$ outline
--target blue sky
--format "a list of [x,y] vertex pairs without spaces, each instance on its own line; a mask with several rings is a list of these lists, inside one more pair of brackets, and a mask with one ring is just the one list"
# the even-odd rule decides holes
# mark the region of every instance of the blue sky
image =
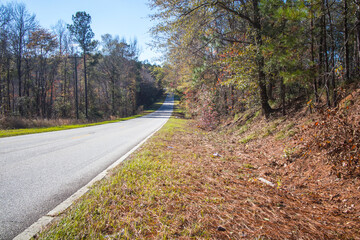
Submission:
[[154,63],[160,55],[146,44],[151,42],[151,37],[148,30],[155,24],[149,18],[151,11],[147,4],[149,0],[20,0],[16,2],[23,2],[26,6],[30,13],[34,13],[41,26],[49,29],[61,19],[67,23],[72,23],[72,15],[79,11],[84,11],[91,15],[92,19],[91,26],[97,40],[101,40],[101,35],[108,33],[115,36],[125,37],[128,42],[131,39],[137,38],[139,47],[141,51],[139,60],[143,61],[146,59]]

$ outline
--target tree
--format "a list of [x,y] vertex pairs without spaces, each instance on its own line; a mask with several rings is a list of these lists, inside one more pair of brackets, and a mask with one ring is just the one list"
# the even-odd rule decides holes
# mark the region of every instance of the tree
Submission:
[[[12,44],[16,61],[17,74],[18,80],[18,96],[21,98],[23,92],[22,89],[22,63],[23,55],[26,44],[26,39],[31,31],[34,30],[37,24],[35,20],[35,15],[29,13],[26,9],[25,5],[21,3],[14,5],[12,13],[13,25],[12,23],[11,36]],[[21,104],[19,104],[19,111],[21,115],[22,113],[21,108]]]
[[355,24],[356,28],[356,37],[357,47],[356,45],[357,55],[356,63],[357,69],[357,74],[360,75],[360,0],[355,0],[356,6],[356,20]]
[[11,107],[10,90],[10,62],[11,58],[10,41],[9,35],[10,25],[12,18],[12,9],[10,5],[1,5],[0,8],[0,112],[6,113],[10,111]]
[[[149,73],[150,66],[145,66],[137,60],[138,54],[136,39],[128,43],[123,39],[106,34],[102,51],[92,54],[98,42],[93,40],[94,35],[90,26],[91,18],[86,12],[79,12],[73,15],[73,25],[67,25],[61,20],[50,30],[43,28],[36,23],[35,16],[27,11],[24,4],[13,3],[5,5],[0,4],[0,118],[16,115],[23,117],[61,118],[82,117],[78,115],[80,109],[88,118],[101,118],[113,116],[120,116],[125,117],[135,113],[141,108],[139,104],[147,105],[152,104],[160,86]],[[81,47],[83,61],[79,64],[69,64],[76,54],[75,48]],[[84,69],[83,77],[78,85],[77,79],[69,77],[80,69]],[[80,105],[78,99],[80,95]]]
[[57,36],[59,45],[59,54],[60,56],[63,55],[64,47],[66,39],[67,28],[65,22],[63,20],[59,20],[53,28],[53,29]]
[[272,110],[268,102],[266,83],[266,76],[264,70],[265,63],[262,52],[263,44],[263,17],[260,8],[260,1],[256,0],[248,1],[215,1],[211,0],[203,1],[186,0],[182,1],[153,1],[153,7],[160,8],[162,12],[155,15],[155,18],[162,19],[154,32],[159,35],[163,34],[169,41],[175,43],[175,47],[170,46],[171,52],[175,48],[184,50],[187,43],[192,44],[192,55],[196,58],[199,65],[194,68],[203,68],[202,76],[211,73],[215,79],[215,84],[217,80],[218,72],[215,67],[204,67],[204,62],[200,63],[199,53],[204,53],[204,58],[210,62],[216,60],[218,52],[226,45],[241,41],[242,36],[250,34],[254,48],[255,53],[256,75],[262,109],[265,116],[268,118]]
[[[109,90],[110,98],[111,114],[115,116],[120,114],[122,109],[128,109],[120,103],[125,101],[120,101],[125,99],[125,95],[133,92],[134,80],[136,81],[136,77],[134,78],[133,74],[137,75],[136,67],[134,62],[137,57],[137,47],[136,41],[129,44],[123,39],[120,40],[118,36],[114,37],[109,34],[102,35],[102,57],[97,67],[97,71],[101,74],[101,78],[106,86]],[[134,110],[132,106],[130,110]]]
[[59,20],[53,28],[54,33],[57,35],[59,52],[58,51],[57,57],[59,61],[60,66],[59,73],[61,81],[62,96],[61,111],[63,116],[66,116],[66,108],[68,97],[68,87],[69,83],[68,78],[68,66],[68,61],[69,49],[71,41],[70,35],[67,26],[63,20]]
[[[31,33],[27,47],[30,51],[31,56],[35,63],[34,69],[36,72],[35,86],[33,86],[35,94],[37,110],[38,114],[44,117],[50,117],[51,115],[53,102],[54,88],[54,78],[49,76],[51,72],[51,68],[49,64],[49,60],[51,61],[50,55],[56,48],[58,44],[56,37],[43,28],[39,28]],[[50,100],[47,104],[47,94],[50,89]],[[56,61],[52,61],[54,65],[57,64]]]
[[94,49],[96,48],[97,42],[91,39],[95,38],[94,37],[94,33],[93,33],[90,25],[91,21],[91,16],[85,12],[77,12],[76,14],[72,16],[73,24],[69,25],[68,24],[68,28],[71,33],[74,37],[75,41],[79,44],[83,51],[84,70],[85,90],[85,114],[87,119],[88,117],[88,86],[86,68],[87,70],[86,63],[86,55]]
[[344,35],[345,54],[345,78],[346,82],[350,82],[350,56],[349,50],[350,52],[349,42],[350,38],[349,40],[348,14],[349,9],[348,8],[348,0],[343,0],[344,5],[343,8],[343,17]]

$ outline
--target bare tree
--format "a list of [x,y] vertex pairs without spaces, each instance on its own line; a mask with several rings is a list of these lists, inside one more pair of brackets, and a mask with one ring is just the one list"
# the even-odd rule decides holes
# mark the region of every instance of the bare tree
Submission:
[[9,45],[9,27],[11,19],[11,14],[12,8],[8,5],[6,6],[1,4],[0,9],[0,73],[4,78],[0,77],[0,113],[5,113],[10,111],[10,75],[9,77],[11,55]]
[[[16,3],[13,7],[12,15],[13,21],[11,32],[12,45],[14,53],[16,64],[18,83],[18,94],[21,99],[22,93],[22,63],[23,55],[26,43],[26,39],[31,31],[34,30],[37,24],[35,20],[35,15],[28,12],[25,5],[21,3]],[[21,105],[19,105],[19,110],[21,115]]]

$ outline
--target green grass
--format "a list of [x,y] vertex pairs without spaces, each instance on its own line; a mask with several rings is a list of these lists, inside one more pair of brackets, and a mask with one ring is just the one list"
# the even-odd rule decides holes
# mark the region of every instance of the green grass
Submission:
[[240,143],[245,144],[252,140],[256,139],[258,134],[256,132],[251,134],[250,134],[243,138],[239,141]]
[[255,169],[256,168],[252,165],[247,163],[244,163],[243,166],[245,168],[251,169]]
[[275,139],[277,140],[281,140],[285,138],[294,136],[295,135],[297,131],[293,129],[295,125],[296,124],[292,122],[290,123],[283,129],[276,134]]
[[248,131],[250,127],[252,122],[253,122],[256,117],[258,117],[261,112],[260,110],[254,113],[253,113],[249,111],[245,113],[241,116],[240,115],[236,115],[235,118],[237,120],[241,118],[243,119],[247,119],[245,123],[237,128],[239,128],[238,134],[242,134]]
[[[182,142],[177,142],[170,143],[175,137],[184,134],[194,133],[187,128],[187,120],[176,116],[181,110],[175,107],[173,115],[160,131],[158,132],[127,160],[113,170],[107,178],[95,184],[88,193],[87,193],[74,204],[44,231],[39,234],[35,239],[173,239],[182,237],[186,239],[195,238],[202,238],[209,239],[210,235],[202,223],[189,214],[189,206],[185,204],[193,195],[195,186],[191,180],[194,172],[190,175],[183,173],[188,169],[193,169],[192,163],[184,166],[173,159],[178,154],[177,149],[182,147]],[[222,200],[212,197],[211,202],[218,202]],[[173,147],[169,149],[169,143]],[[194,204],[199,204],[197,200]]]
[[39,133],[48,132],[50,132],[63,130],[72,129],[86,127],[100,125],[104,124],[117,122],[124,121],[140,117],[151,113],[155,111],[160,108],[163,103],[165,99],[165,97],[163,97],[163,98],[156,102],[140,114],[131,116],[125,118],[121,118],[113,120],[104,121],[100,122],[83,124],[67,125],[55,126],[51,127],[33,128],[15,129],[5,130],[1,129],[0,132],[0,138],[14,136]]
[[186,120],[172,117],[164,127],[132,157],[114,170],[109,178],[98,183],[74,205],[68,211],[63,218],[39,235],[38,239],[172,239],[178,236],[207,236],[201,225],[180,229],[186,222],[186,207],[182,203],[186,189],[182,186],[189,185],[182,177],[178,166],[172,161],[173,152],[166,144],[179,129],[184,129]]
[[264,129],[263,128],[263,133],[262,137],[264,138],[270,135],[273,135],[277,130],[277,128],[282,121],[283,123],[284,119],[282,118],[279,119],[272,122],[271,121],[269,125],[268,123]]

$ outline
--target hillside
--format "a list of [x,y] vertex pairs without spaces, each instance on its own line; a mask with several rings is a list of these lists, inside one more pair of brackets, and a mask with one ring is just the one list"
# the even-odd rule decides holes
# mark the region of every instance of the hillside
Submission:
[[360,234],[359,183],[359,111],[360,91],[356,91],[341,102],[338,109],[329,111],[320,111],[310,114],[306,108],[296,112],[286,118],[274,118],[266,120],[258,114],[247,113],[215,130],[209,131],[199,129],[197,121],[181,118],[185,115],[178,109],[174,116],[161,131],[125,163],[114,171],[111,177],[100,183],[45,233],[39,238],[56,239],[66,238],[143,239],[187,239],[191,238],[204,239],[357,239]]
[[[211,205],[216,211],[211,214],[221,226],[228,230],[224,233],[212,232],[211,236],[240,239],[245,238],[252,239],[261,236],[272,239],[304,239],[355,239],[359,236],[360,219],[358,202],[360,198],[359,166],[360,118],[360,90],[358,89],[342,100],[337,109],[317,109],[311,114],[308,106],[285,117],[274,117],[266,120],[257,113],[248,112],[241,117],[212,132],[202,132],[178,139],[178,143],[188,143],[180,151],[192,152],[200,161],[193,160],[195,169],[201,169],[203,177],[196,181],[202,195],[214,200]],[[203,184],[212,186],[210,191],[204,188]]]
[[[223,128],[221,132],[212,133],[214,151],[218,151],[224,158],[238,160],[222,171],[229,171],[242,180],[253,183],[243,191],[249,194],[245,197],[252,199],[246,211],[240,209],[240,222],[250,222],[245,212],[251,212],[252,237],[258,236],[258,234],[277,239],[292,238],[332,239],[337,238],[343,239],[356,238],[359,234],[360,219],[358,202],[360,198],[359,189],[359,103],[359,89],[342,100],[337,109],[327,110],[319,109],[316,113],[310,114],[308,107],[285,118],[274,118],[267,121],[260,117],[246,118],[241,121],[237,120],[235,125]],[[264,183],[264,179],[272,183]],[[220,162],[218,166],[224,165]]]

